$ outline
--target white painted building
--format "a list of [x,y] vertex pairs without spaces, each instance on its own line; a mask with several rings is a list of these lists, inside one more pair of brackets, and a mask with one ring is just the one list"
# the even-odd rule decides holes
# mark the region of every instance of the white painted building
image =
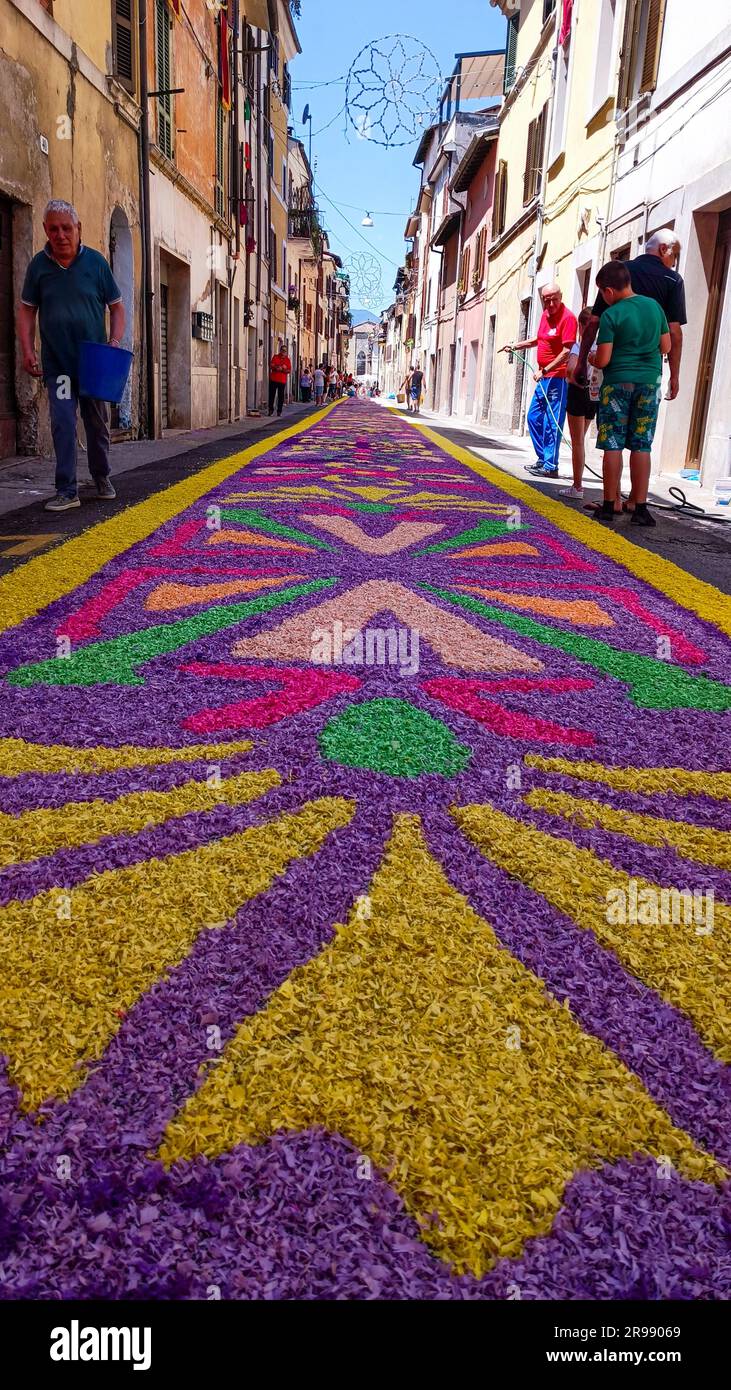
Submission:
[[[653,458],[655,468],[667,474],[698,466],[705,487],[731,474],[731,355],[726,348],[731,338],[731,13],[730,0],[707,0],[691,9],[685,0],[667,0],[659,7],[650,0],[625,0],[615,177],[606,248],[609,253],[635,256],[653,231],[668,225],[679,235],[682,247],[678,268],[685,281],[688,323],[685,329],[678,398],[662,405]],[[644,91],[655,69],[654,91]],[[613,10],[612,0],[600,1]]]
[[363,311],[356,311],[353,316],[354,320],[349,339],[349,347],[347,363],[347,372],[352,373],[359,383],[374,383],[380,380],[381,366],[379,339],[380,320],[376,315],[368,314]]

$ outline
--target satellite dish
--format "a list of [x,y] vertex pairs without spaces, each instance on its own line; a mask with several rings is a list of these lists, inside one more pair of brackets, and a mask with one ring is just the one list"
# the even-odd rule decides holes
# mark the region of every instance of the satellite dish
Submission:
[[308,103],[304,109],[302,117],[302,124],[305,125],[310,118],[310,108]]

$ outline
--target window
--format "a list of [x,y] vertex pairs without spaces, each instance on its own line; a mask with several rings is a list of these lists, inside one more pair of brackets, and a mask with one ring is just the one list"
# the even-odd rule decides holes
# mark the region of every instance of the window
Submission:
[[618,0],[601,0],[594,63],[594,77],[588,119],[592,118],[601,108],[612,94],[613,75],[615,70],[615,27]]
[[505,64],[504,85],[504,94],[508,93],[514,84],[516,75],[516,64],[517,42],[520,17],[517,13],[508,18]]
[[463,250],[462,254],[461,265],[458,287],[458,293],[462,296],[467,294],[469,286],[469,277],[471,254],[471,248],[468,244]]
[[568,106],[570,42],[556,48],[556,69],[553,108],[553,121],[548,162],[550,166],[558,158],[565,146]]
[[547,103],[536,119],[530,123],[528,131],[524,177],[523,206],[529,204],[541,191],[543,163],[545,150],[545,137],[547,114]]
[[477,290],[484,280],[485,274],[486,251],[487,245],[487,227],[482,227],[478,234],[476,246],[475,268],[472,279],[473,287]]
[[290,111],[292,102],[292,87],[291,78],[288,66],[285,62],[283,72],[283,104]]
[[507,197],[507,162],[502,160],[498,164],[495,180],[493,199],[493,238],[501,235],[505,228]]
[[610,260],[625,261],[630,258],[631,250],[631,244],[625,244],[611,251],[610,252]]
[[581,293],[581,309],[587,306],[591,289],[591,272],[592,268],[590,264],[580,273]]
[[171,44],[172,16],[166,0],[157,0],[156,11],[156,83],[158,91],[168,93],[157,97],[158,125],[158,145],[163,154],[172,160],[173,156],[173,98],[169,91],[173,84],[172,77]]
[[269,46],[269,68],[276,78],[279,72],[279,41],[278,37],[274,35],[270,35]]
[[619,110],[626,110],[641,94],[651,92],[656,86],[666,4],[666,0],[627,0],[622,43],[618,98]]
[[276,234],[273,227],[270,227],[270,274],[272,279],[275,280],[277,271],[277,247]]
[[281,192],[283,201],[287,204],[287,165],[286,160],[282,159]]
[[282,276],[281,283],[283,288],[288,291],[287,257],[287,248],[286,244],[282,244]]
[[120,84],[131,93],[135,92],[133,9],[133,0],[113,0],[113,54],[114,74]]
[[217,103],[216,120],[216,163],[215,186],[215,210],[220,217],[224,217],[226,206],[225,173],[226,123],[226,112],[220,98]]

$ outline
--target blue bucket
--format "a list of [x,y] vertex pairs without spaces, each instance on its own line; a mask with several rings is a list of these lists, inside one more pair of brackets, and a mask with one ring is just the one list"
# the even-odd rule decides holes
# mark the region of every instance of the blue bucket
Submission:
[[82,342],[80,346],[79,373],[79,394],[118,405],[122,400],[129,375],[133,358],[132,352],[105,344]]

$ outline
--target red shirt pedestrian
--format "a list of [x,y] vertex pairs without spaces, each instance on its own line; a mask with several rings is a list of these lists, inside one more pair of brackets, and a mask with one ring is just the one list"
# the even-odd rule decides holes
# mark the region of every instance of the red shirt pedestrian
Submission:
[[[561,303],[557,311],[550,314],[545,309],[541,317],[537,333],[537,359],[539,367],[544,368],[548,367],[560,353],[564,347],[571,347],[577,341],[578,327],[576,316]],[[565,378],[567,363],[565,362],[558,367],[545,374],[549,377]]]
[[278,350],[271,358],[269,378],[269,415],[272,415],[276,403],[277,415],[281,416],[283,407],[286,384],[291,370],[291,362],[284,349],[284,344],[280,342]]

